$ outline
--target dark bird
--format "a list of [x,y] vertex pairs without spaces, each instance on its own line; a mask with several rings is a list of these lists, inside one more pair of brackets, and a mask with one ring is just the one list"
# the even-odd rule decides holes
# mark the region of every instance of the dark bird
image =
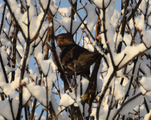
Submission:
[[65,33],[62,34],[58,35],[56,38],[57,43],[61,50],[62,51],[60,55],[61,62],[64,68],[66,74],[67,73],[69,75],[74,75],[76,72],[76,75],[78,75],[80,74],[86,78],[89,79],[90,70],[89,70],[91,65],[102,55],[97,52],[91,52],[86,49],[82,47],[81,47],[74,42],[73,37],[72,35]]

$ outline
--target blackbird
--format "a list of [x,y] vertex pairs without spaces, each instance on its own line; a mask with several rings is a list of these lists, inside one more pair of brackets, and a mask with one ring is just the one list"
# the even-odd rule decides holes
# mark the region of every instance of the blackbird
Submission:
[[97,52],[91,52],[86,49],[82,47],[81,47],[74,42],[73,37],[72,35],[65,33],[58,35],[56,38],[57,43],[61,50],[62,51],[60,55],[61,62],[65,71],[68,75],[74,75],[76,72],[76,75],[81,75],[88,79],[89,79],[90,70],[89,70],[91,65],[99,58],[102,57],[100,56],[102,55]]

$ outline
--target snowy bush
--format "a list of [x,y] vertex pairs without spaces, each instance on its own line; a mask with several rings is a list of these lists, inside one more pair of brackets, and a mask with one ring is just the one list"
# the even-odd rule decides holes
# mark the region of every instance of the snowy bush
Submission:
[[[4,0],[0,4],[1,19],[0,22],[0,120],[8,119],[9,120],[18,120],[22,119],[31,120],[44,120],[48,119],[65,120],[110,120],[114,119],[119,120],[135,119],[144,120],[151,120],[151,114],[151,49],[151,0],[121,0],[121,4],[118,4],[120,11],[115,8],[115,4],[116,0]],[[99,52],[103,57],[95,62],[90,68],[90,78],[88,79],[80,75],[74,75],[70,76],[66,74],[60,61],[59,55],[61,51],[56,42],[56,36],[62,33],[66,33],[72,35],[75,43],[91,51]]]

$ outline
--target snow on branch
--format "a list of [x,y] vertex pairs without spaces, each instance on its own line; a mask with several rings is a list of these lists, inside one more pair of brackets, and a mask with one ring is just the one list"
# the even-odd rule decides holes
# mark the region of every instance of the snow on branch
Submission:
[[82,120],[86,119],[99,120],[107,120],[114,119],[118,120],[133,119],[150,119],[151,113],[150,111],[151,107],[151,90],[150,86],[151,82],[151,41],[150,37],[151,31],[151,2],[144,0],[122,0],[120,5],[118,0],[90,0],[86,1],[78,0],[5,0],[0,3],[0,92],[0,109],[0,119],[17,120],[24,119],[28,120],[38,119],[44,120],[48,119],[65,120]]

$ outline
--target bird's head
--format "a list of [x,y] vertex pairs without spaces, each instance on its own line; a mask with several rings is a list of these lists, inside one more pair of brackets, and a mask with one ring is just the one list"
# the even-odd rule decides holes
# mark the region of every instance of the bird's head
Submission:
[[72,35],[67,33],[62,33],[64,34],[61,34],[57,36],[56,35],[56,39],[58,46],[61,46],[59,47],[73,44],[75,44],[74,39],[73,41],[73,36]]

